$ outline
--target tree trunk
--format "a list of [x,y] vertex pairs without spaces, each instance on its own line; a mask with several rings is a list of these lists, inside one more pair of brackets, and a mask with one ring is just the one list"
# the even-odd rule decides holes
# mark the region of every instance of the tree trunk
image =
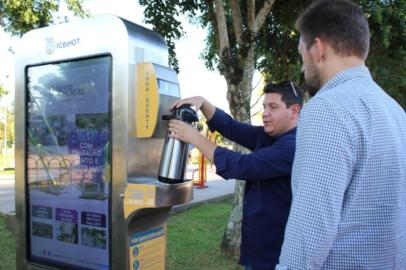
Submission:
[[[262,26],[275,0],[265,0],[262,7],[256,15],[255,10],[255,0],[249,0],[247,3],[247,30],[244,31],[240,7],[237,0],[230,0],[231,11],[233,22],[234,34],[238,44],[238,48],[237,52],[230,50],[229,36],[224,9],[224,0],[214,0],[216,6],[212,7],[213,1],[207,1],[212,23],[215,30],[219,60],[219,71],[225,77],[228,89],[227,96],[232,116],[238,121],[249,124],[251,123],[250,106],[252,87],[252,82],[255,66],[255,57],[254,53],[255,41],[255,37]],[[229,221],[222,240],[221,249],[226,255],[237,257],[240,253],[242,210],[245,182],[236,180],[235,198]],[[235,150],[238,151],[243,147],[236,147]]]
[[[252,88],[252,80],[254,72],[254,60],[253,56],[254,48],[252,47],[248,49],[247,57],[243,60],[244,66],[242,68],[243,72],[241,82],[237,85],[233,85],[231,79],[227,77],[227,71],[224,72],[228,86],[227,97],[229,102],[231,114],[237,120],[249,124],[251,123],[250,110],[250,104]],[[241,228],[243,212],[242,211],[244,191],[245,189],[245,181],[240,180],[236,180],[235,190],[233,204],[228,223],[224,233],[220,247],[222,252],[227,256],[234,257],[239,257],[240,253],[241,235]],[[241,146],[236,145],[233,150],[244,153],[248,153],[249,151]]]
[[235,189],[233,203],[232,208],[226,228],[223,237],[220,248],[225,255],[229,257],[234,257],[238,258],[240,254],[241,234],[242,211],[244,188],[245,190],[245,182],[240,180],[236,180],[235,185]]

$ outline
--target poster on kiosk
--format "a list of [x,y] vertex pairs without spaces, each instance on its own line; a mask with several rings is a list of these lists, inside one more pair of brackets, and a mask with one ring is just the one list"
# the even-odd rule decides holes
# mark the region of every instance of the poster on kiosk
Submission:
[[27,67],[27,77],[26,156],[26,168],[28,199],[27,211],[30,225],[28,254],[32,261],[40,261],[69,266],[79,269],[109,269],[109,194],[111,174],[110,166],[111,162],[110,83],[111,56],[100,56],[71,61],[31,66]]
[[162,121],[162,116],[169,114],[170,105],[180,97],[179,85],[175,71],[168,67],[168,49],[162,37],[148,29],[111,15],[102,15],[69,23],[33,30],[24,35],[17,51],[16,64],[16,210],[14,231],[17,239],[17,270],[68,269],[89,270],[150,270],[165,269],[167,256],[166,246],[167,232],[166,220],[172,206],[190,201],[193,194],[193,185],[191,181],[177,181],[175,185],[159,182],[158,172],[167,129],[167,121]]

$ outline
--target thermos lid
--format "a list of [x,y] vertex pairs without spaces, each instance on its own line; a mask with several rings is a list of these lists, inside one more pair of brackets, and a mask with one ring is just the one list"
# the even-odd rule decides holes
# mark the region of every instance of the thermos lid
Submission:
[[191,105],[187,104],[183,104],[178,108],[173,109],[171,115],[164,115],[162,116],[162,120],[167,120],[176,119],[181,120],[188,123],[198,122],[199,120],[196,111],[191,108]]

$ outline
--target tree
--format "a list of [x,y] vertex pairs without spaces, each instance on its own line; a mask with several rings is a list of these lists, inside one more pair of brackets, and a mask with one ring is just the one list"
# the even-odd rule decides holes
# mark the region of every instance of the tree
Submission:
[[[170,56],[174,58],[174,39],[180,37],[183,33],[180,21],[176,18],[180,14],[185,14],[196,20],[196,22],[209,29],[208,40],[205,57],[207,65],[213,68],[213,62],[227,82],[227,99],[229,103],[231,113],[235,119],[246,123],[250,123],[250,103],[252,87],[252,79],[256,64],[256,57],[255,53],[257,37],[273,5],[276,0],[254,1],[256,0],[243,1],[231,0],[226,2],[221,0],[205,1],[180,0],[156,1],[139,0],[140,4],[146,7],[145,12],[146,22],[154,25],[154,30],[162,34],[166,39],[169,46]],[[225,253],[238,256],[239,252],[242,202],[242,195],[244,188],[244,182],[239,181],[236,186],[236,194],[232,213],[222,243],[222,249]],[[177,62],[172,59],[169,63],[177,70]]]
[[[51,13],[58,11],[60,6],[60,1],[54,0],[0,0],[0,26],[4,28],[5,31],[10,33],[13,35],[21,35],[33,29],[44,27],[53,23],[54,19]],[[82,17],[87,16],[87,12],[84,11],[81,4],[83,0],[65,0],[67,8],[76,15]]]
[[400,103],[406,111],[406,0],[375,1],[359,0],[359,3],[367,14],[371,32],[371,40],[369,56],[367,60],[367,63],[375,80],[393,97]]
[[[400,0],[383,1],[377,0],[358,0],[357,2],[363,9],[368,19],[371,35],[369,56],[366,63],[370,70],[374,79],[393,97],[406,109],[406,4],[406,0]],[[262,56],[258,62],[258,68],[262,71],[268,80],[275,81],[288,79],[303,83],[303,77],[301,73],[301,61],[297,50],[298,38],[299,38],[294,26],[295,21],[304,8],[309,5],[312,1],[308,0],[300,1],[285,0],[276,2],[272,11],[265,24],[259,37],[257,48],[258,55]]]
[[[208,29],[206,48],[202,55],[209,69],[218,69],[227,82],[227,97],[232,115],[235,119],[248,123],[250,118],[250,99],[252,87],[252,75],[255,68],[261,71],[268,81],[292,80],[300,83],[304,80],[301,70],[302,63],[297,49],[299,36],[294,26],[295,21],[299,15],[312,1],[308,0],[301,1],[291,0],[278,1],[254,0],[241,1],[233,0],[226,1],[218,0],[178,0],[156,1],[138,0],[145,8],[146,22],[154,25],[154,30],[162,34],[168,43],[170,52],[170,64],[178,71],[174,41],[183,35],[183,29],[179,18],[180,14],[188,16],[192,22]],[[367,63],[375,79],[395,98],[406,108],[406,78],[405,74],[406,62],[405,45],[406,31],[405,0],[391,0],[387,1],[373,0],[359,0],[358,2],[364,9],[368,18],[371,30],[371,50]],[[238,183],[232,212],[222,244],[222,250],[229,254],[238,255],[239,234],[241,215],[241,201],[243,186]]]

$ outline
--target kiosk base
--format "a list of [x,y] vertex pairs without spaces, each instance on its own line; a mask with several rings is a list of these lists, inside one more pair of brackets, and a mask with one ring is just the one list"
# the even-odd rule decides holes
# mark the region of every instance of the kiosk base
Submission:
[[193,185],[192,181],[176,184],[163,184],[155,179],[138,177],[140,178],[130,178],[124,196],[124,215],[128,221],[128,235],[129,269],[134,270],[141,270],[166,269],[167,239],[167,227],[166,222],[170,210],[173,205],[185,203],[191,200],[193,196]]

